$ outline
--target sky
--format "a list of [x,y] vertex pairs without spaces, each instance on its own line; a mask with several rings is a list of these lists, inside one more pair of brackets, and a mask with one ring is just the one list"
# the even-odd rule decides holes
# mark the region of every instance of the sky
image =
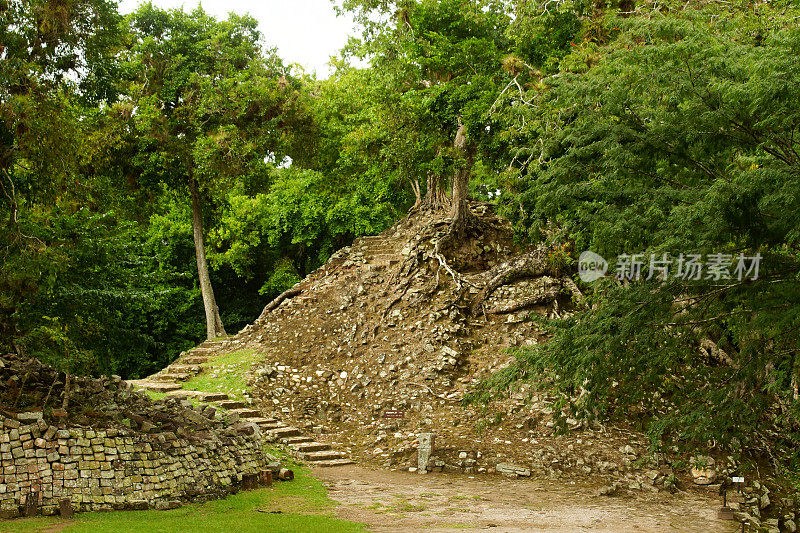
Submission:
[[[331,55],[337,55],[339,50],[346,44],[348,35],[358,35],[351,18],[337,17],[329,0],[202,0],[203,10],[223,20],[231,11],[241,14],[248,13],[259,21],[259,28],[267,45],[277,47],[279,56],[288,62],[301,64],[307,73],[316,72],[318,78],[326,78],[330,73],[330,68],[327,64]],[[164,8],[183,8],[189,12],[199,4],[199,0],[152,0],[154,5]],[[120,13],[126,14],[135,10],[142,0],[121,0],[119,4]]]

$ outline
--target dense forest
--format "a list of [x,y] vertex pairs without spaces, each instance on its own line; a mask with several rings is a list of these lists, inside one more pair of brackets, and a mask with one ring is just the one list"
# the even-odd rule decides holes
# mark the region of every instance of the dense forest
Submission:
[[732,451],[761,448],[792,453],[800,428],[800,71],[800,6],[797,2],[576,0],[347,0],[336,7],[354,16],[363,30],[334,60],[335,72],[325,81],[304,74],[265,46],[254,19],[241,13],[219,21],[202,11],[163,10],[147,3],[125,17],[107,0],[0,0],[0,349],[34,356],[69,372],[146,376],[198,341],[234,332],[255,319],[267,302],[306,276],[356,237],[381,232],[413,207],[453,205],[455,218],[470,216],[466,198],[491,202],[513,223],[520,243],[549,243],[552,263],[577,274],[580,252],[589,249],[607,259],[640,255],[645,273],[654,258],[715,257],[717,269],[682,277],[667,268],[659,279],[607,276],[592,283],[578,282],[589,306],[564,319],[542,322],[552,336],[548,343],[518,351],[518,362],[484,387],[483,394],[500,394],[519,381],[542,375],[578,416],[603,419],[623,412],[640,418],[654,442],[715,443]]

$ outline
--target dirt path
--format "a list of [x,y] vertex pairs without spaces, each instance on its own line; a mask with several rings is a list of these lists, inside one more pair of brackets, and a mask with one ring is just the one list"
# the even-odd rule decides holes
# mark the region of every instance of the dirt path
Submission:
[[337,510],[338,517],[365,523],[371,531],[384,532],[416,531],[447,532],[468,529],[508,532],[536,531],[557,532],[594,531],[614,533],[675,531],[712,533],[738,531],[733,522],[720,521],[714,517],[720,504],[715,497],[693,492],[647,494],[611,497],[594,496],[596,487],[531,480],[512,480],[496,477],[431,474],[425,475],[380,470],[354,466],[314,470],[329,489],[329,497],[341,503]]

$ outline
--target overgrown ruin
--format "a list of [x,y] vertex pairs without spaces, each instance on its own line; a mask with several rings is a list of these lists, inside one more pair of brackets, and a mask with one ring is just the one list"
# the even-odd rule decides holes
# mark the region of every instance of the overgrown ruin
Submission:
[[74,511],[134,509],[171,509],[189,501],[202,501],[225,496],[238,490],[254,476],[268,468],[280,468],[263,452],[261,435],[252,425],[215,416],[215,409],[205,406],[199,407],[174,399],[156,402],[117,377],[96,379],[66,375],[30,359],[9,355],[0,359],[0,517],[9,518],[22,514],[70,514]]

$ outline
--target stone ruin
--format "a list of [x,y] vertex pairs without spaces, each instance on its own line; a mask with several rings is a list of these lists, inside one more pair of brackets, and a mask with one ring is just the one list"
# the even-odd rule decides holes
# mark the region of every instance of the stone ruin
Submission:
[[278,473],[282,467],[276,459],[263,451],[260,430],[253,424],[218,417],[213,407],[194,407],[190,402],[177,400],[153,401],[145,393],[136,391],[117,377],[98,379],[68,376],[34,360],[9,355],[0,357],[0,518],[11,518],[23,514],[68,515],[75,511],[95,511],[129,509],[171,509],[186,501],[204,501],[271,482],[271,472]]

